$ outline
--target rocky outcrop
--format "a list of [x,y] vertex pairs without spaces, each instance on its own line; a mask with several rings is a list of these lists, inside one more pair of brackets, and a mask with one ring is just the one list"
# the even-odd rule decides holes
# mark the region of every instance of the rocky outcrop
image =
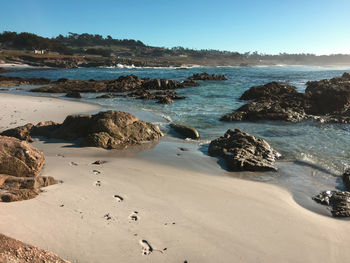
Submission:
[[300,93],[296,91],[296,87],[290,85],[273,82],[264,85],[252,87],[243,94],[240,99],[245,100],[252,100],[235,111],[235,112],[227,114],[221,117],[221,121],[238,121],[277,120],[297,122],[307,119],[312,119],[324,122],[329,122],[350,123],[350,74],[345,73],[342,77],[329,80],[316,81],[307,83],[307,87],[305,93]]
[[208,152],[210,156],[220,156],[225,160],[228,168],[234,171],[265,171],[276,170],[275,165],[274,167],[275,162],[281,155],[272,148],[265,140],[257,138],[252,135],[245,133],[238,129],[233,130],[229,130],[221,137],[212,141],[209,146]]
[[329,114],[345,114],[350,117],[349,111],[350,105],[350,73],[343,73],[342,77],[338,77],[327,80],[316,81],[308,82],[305,92],[310,95],[311,99],[313,102],[313,111],[318,114],[322,115]]
[[39,248],[26,244],[22,242],[6,236],[0,233],[0,262],[5,263],[25,263],[23,262],[40,263],[38,262],[47,263],[51,262],[60,263],[70,263],[60,258],[56,255],[51,252],[43,250]]
[[218,81],[223,80],[227,80],[227,78],[223,75],[209,74],[205,72],[203,73],[201,73],[195,74],[188,78],[188,80],[193,80],[191,81],[198,80],[214,80]]
[[4,202],[8,202],[31,199],[39,194],[39,188],[58,183],[54,178],[38,176],[44,164],[45,160],[43,153],[38,150],[25,141],[21,141],[13,137],[0,136],[0,200]]
[[174,80],[160,79],[140,78],[134,75],[128,75],[126,76],[120,76],[119,78],[112,80],[91,81],[79,80],[73,80],[57,81],[53,83],[49,86],[37,88],[30,90],[33,92],[58,93],[63,93],[78,92],[82,93],[87,92],[123,92],[139,90],[170,90],[174,89],[185,88],[185,85],[180,82]]
[[45,85],[51,83],[51,80],[43,78],[26,78],[16,77],[4,76],[0,75],[0,87],[16,86],[21,85]]
[[194,128],[192,127],[179,124],[171,123],[170,126],[176,132],[185,138],[197,139],[200,137],[198,131]]
[[82,138],[81,146],[101,147],[107,149],[115,149],[124,148],[131,145],[139,144],[143,142],[159,140],[158,139],[163,135],[157,126],[147,122],[142,121],[133,115],[129,113],[117,111],[108,111],[104,112],[101,112],[95,115],[71,115],[67,117],[55,134],[55,138],[71,140]]
[[325,191],[313,197],[313,200],[323,205],[326,205],[330,207],[332,215],[335,217],[349,217],[350,215],[350,192],[335,190],[337,191]]
[[114,98],[121,97],[128,98],[130,97],[138,99],[147,100],[155,100],[158,102],[156,103],[165,104],[169,104],[173,102],[175,100],[185,99],[187,97],[182,96],[178,96],[176,92],[172,90],[163,90],[159,91],[151,92],[147,90],[136,90],[136,91],[128,93],[121,93],[115,94],[111,93],[102,95],[95,98]]

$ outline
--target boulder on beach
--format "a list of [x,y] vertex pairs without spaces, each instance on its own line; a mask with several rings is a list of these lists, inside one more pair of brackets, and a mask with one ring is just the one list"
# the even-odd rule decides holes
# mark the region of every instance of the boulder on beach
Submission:
[[106,149],[123,148],[132,145],[138,144],[145,142],[158,140],[163,134],[155,124],[142,121],[133,115],[129,113],[117,111],[107,111],[92,115],[71,115],[67,117],[55,134],[55,138],[73,140],[80,138],[83,138],[81,146],[101,147]]
[[266,171],[277,170],[275,166],[274,167],[275,162],[281,155],[272,148],[265,140],[257,138],[254,136],[237,129],[233,130],[229,129],[225,134],[225,135],[212,141],[209,146],[208,152],[210,156],[221,156],[226,162],[228,169],[235,171]]
[[192,81],[197,80],[217,80],[215,81],[222,80],[227,80],[227,78],[223,75],[209,74],[205,72],[204,73],[200,73],[194,74],[190,77],[188,77],[188,80]]
[[185,138],[196,139],[197,139],[200,137],[198,131],[194,128],[189,126],[173,123],[171,123],[170,126],[176,132]]
[[332,216],[337,217],[349,217],[350,215],[350,192],[344,191],[334,190],[336,191],[324,191],[317,195],[313,197],[313,200],[323,205],[329,206],[331,210]]
[[58,183],[54,178],[48,177],[38,176],[44,164],[45,160],[43,153],[38,150],[25,141],[21,141],[17,138],[4,136],[0,136],[0,201],[7,202],[25,200],[33,198],[39,194],[39,188]]
[[48,138],[53,138],[67,140],[73,140],[82,139],[81,146],[101,147],[106,149],[123,148],[132,145],[140,144],[144,142],[155,141],[159,139],[163,134],[155,124],[142,121],[133,115],[129,113],[117,111],[107,111],[92,115],[68,115],[62,124],[51,121],[47,121],[41,122],[34,126],[30,123],[16,128],[4,131],[1,135],[11,136],[23,140],[32,141],[32,136],[40,136]]
[[22,177],[34,177],[40,173],[45,161],[44,154],[25,141],[21,141],[15,138],[11,137],[4,136],[0,136],[0,174],[5,174],[13,176]]
[[279,120],[284,121],[297,122],[308,119],[313,119],[322,122],[329,122],[350,123],[350,74],[344,73],[342,77],[335,78],[328,80],[315,81],[307,83],[307,87],[304,94],[296,91],[296,87],[290,85],[274,82],[259,86],[255,86],[244,92],[240,99],[243,100],[252,100],[231,113],[226,114],[221,117],[221,121],[246,121],[269,120]]

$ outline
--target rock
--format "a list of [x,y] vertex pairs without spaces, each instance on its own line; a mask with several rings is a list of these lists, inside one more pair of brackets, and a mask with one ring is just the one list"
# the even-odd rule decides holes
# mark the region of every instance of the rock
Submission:
[[43,78],[26,78],[16,77],[4,76],[0,75],[0,87],[14,86],[21,85],[45,85],[51,83],[51,80]]
[[142,143],[142,142],[158,140],[163,135],[157,126],[140,120],[132,114],[118,111],[107,111],[92,115],[71,115],[67,117],[54,136],[60,139],[65,139],[74,140],[79,138],[83,138],[81,146],[101,147],[106,149],[123,148],[128,146]]
[[4,235],[0,234],[0,262],[5,263],[5,262],[10,263],[10,262],[17,263],[21,263],[28,262],[37,263],[41,262],[46,263],[52,262],[59,263],[70,263],[60,258],[56,255],[51,252],[43,250],[33,246],[24,243]]
[[64,96],[71,98],[82,98],[82,97],[81,93],[77,92],[70,92],[68,93]]
[[191,81],[198,80],[227,80],[227,78],[223,75],[209,74],[204,72],[204,73],[193,74],[192,76],[187,79]]
[[159,104],[169,104],[173,103],[173,99],[169,96],[160,96],[157,102]]
[[331,212],[334,217],[349,217],[350,215],[350,192],[335,190],[337,191],[326,191],[322,192],[316,196],[313,197],[313,200],[321,204],[329,206],[331,208]]
[[220,118],[223,121],[240,121],[245,120],[249,121],[264,120],[277,120],[297,122],[307,119],[311,119],[323,122],[327,122],[350,123],[350,81],[349,74],[345,73],[342,77],[329,80],[325,80],[308,82],[305,94],[296,91],[296,87],[290,85],[273,82],[264,85],[252,87],[243,94],[240,99],[245,100],[252,100],[232,113],[226,114]]
[[30,135],[31,131],[34,126],[32,123],[28,123],[28,124],[14,128],[6,130],[1,133],[0,134],[1,135],[3,136],[14,137],[18,139],[26,141],[31,142],[33,141]]
[[60,126],[60,124],[56,122],[50,121],[43,121],[34,126],[31,130],[30,133],[31,136],[41,136],[47,138],[51,138],[53,134]]
[[252,100],[271,97],[272,96],[278,96],[286,94],[297,94],[296,87],[290,85],[274,82],[269,83],[264,85],[252,87],[243,93],[243,95],[239,98],[242,100]]
[[159,79],[148,79],[150,80],[145,80],[142,85],[142,88],[146,90],[148,89],[153,90],[165,90],[174,89],[185,88],[185,86],[180,82],[175,80]]
[[67,140],[74,140],[87,136],[90,124],[91,124],[91,115],[84,115],[80,114],[82,115],[70,115],[66,117],[65,121],[64,121],[56,132],[54,136],[55,138]]
[[0,136],[0,174],[4,174],[12,176],[23,177],[33,177],[37,176],[40,172],[43,166],[45,161],[44,154],[32,146],[27,142],[18,140],[18,139],[12,137]]
[[38,176],[43,166],[45,161],[43,153],[39,151],[28,143],[24,141],[21,141],[13,137],[0,136],[0,201],[7,202],[17,201],[30,199],[36,197],[39,193],[41,187],[45,187],[53,184],[57,184],[59,182],[51,177]]
[[337,77],[329,80],[325,80],[308,82],[305,92],[310,95],[315,107],[314,111],[319,114],[329,114],[344,113],[349,109],[350,105],[350,82],[349,73],[344,73],[342,77]]
[[187,79],[182,82],[182,84],[186,87],[194,87],[199,86],[199,83],[196,82],[192,79]]
[[55,83],[59,83],[66,82],[69,80],[66,78],[59,78],[59,79],[54,82]]
[[343,173],[342,177],[344,184],[347,190],[350,191],[350,168],[349,168]]
[[214,140],[210,143],[208,151],[210,156],[219,156],[225,159],[228,169],[235,171],[265,171],[276,170],[274,163],[281,155],[272,148],[265,140],[257,138],[252,135],[245,133],[238,129],[233,131],[229,129],[224,136]]
[[194,128],[192,127],[179,124],[171,123],[170,126],[172,128],[179,134],[186,138],[197,139],[200,137],[198,131]]

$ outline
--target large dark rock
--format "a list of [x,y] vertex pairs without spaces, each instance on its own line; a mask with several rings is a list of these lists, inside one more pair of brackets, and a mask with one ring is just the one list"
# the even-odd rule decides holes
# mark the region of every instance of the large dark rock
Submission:
[[188,80],[227,80],[227,78],[223,75],[209,74],[205,72],[204,73],[200,73],[194,74],[190,77],[189,76]]
[[305,92],[310,95],[312,100],[314,103],[315,111],[319,114],[328,114],[343,113],[347,112],[350,106],[350,73],[344,73],[342,77],[338,77],[327,80],[316,81],[308,82]]
[[342,191],[337,191],[339,190],[335,191],[325,191],[313,197],[314,198],[312,199],[321,204],[329,206],[331,208],[331,212],[334,217],[349,217],[350,215],[350,192]]
[[129,113],[117,111],[108,111],[104,112],[101,112],[95,115],[69,115],[54,135],[56,138],[74,140],[79,138],[83,138],[81,145],[84,146],[100,147],[108,149],[119,148],[124,148],[130,145],[139,144],[143,142],[159,140],[158,139],[163,135],[157,126],[147,122],[142,121],[133,115]]
[[198,139],[200,136],[198,132],[195,128],[192,127],[179,124],[171,123],[170,126],[172,128],[179,134],[185,138]]
[[251,88],[244,92],[240,98],[242,100],[252,100],[271,97],[276,96],[278,96],[286,94],[297,94],[296,87],[289,85],[276,82],[272,82],[264,85],[251,87]]
[[221,117],[221,121],[240,121],[244,120],[248,121],[265,120],[277,120],[297,122],[307,119],[314,119],[323,122],[329,122],[350,123],[350,81],[349,74],[345,73],[342,77],[329,80],[316,81],[307,83],[307,88],[305,93],[300,93],[296,91],[296,87],[290,85],[273,82],[259,86],[255,86],[244,92],[240,99],[245,100],[252,100],[232,113],[226,114]]
[[235,171],[265,171],[276,170],[274,163],[281,155],[272,148],[265,140],[257,138],[252,135],[245,133],[238,129],[233,130],[229,130],[221,137],[212,141],[209,146],[208,152],[210,156],[219,156],[225,159],[228,169]]

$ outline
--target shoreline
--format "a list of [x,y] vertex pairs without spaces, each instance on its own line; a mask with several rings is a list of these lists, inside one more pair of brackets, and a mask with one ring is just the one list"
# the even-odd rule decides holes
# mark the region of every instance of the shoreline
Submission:
[[[314,213],[298,205],[291,193],[279,186],[225,176],[225,171],[218,166],[208,170],[210,157],[206,158],[203,163],[195,163],[195,170],[190,170],[184,165],[176,165],[192,162],[193,155],[202,154],[191,150],[176,158],[177,142],[169,149],[166,139],[149,150],[136,154],[129,152],[110,151],[96,148],[77,148],[68,143],[62,143],[55,141],[42,141],[35,139],[34,146],[45,152],[46,164],[42,174],[53,176],[64,183],[48,187],[35,199],[11,203],[0,203],[0,232],[22,241],[51,251],[72,262],[115,262],[115,258],[122,262],[185,262],[213,262],[263,262],[282,261],[293,262],[339,262],[348,258],[347,244],[350,240],[350,228],[346,220],[339,220]],[[13,127],[26,123],[47,120],[62,121],[67,114],[97,109],[91,105],[54,98],[34,97],[0,94],[0,102],[5,106],[0,121],[2,128],[13,119],[19,118],[14,111],[26,109],[26,114],[19,112],[24,120],[19,120]],[[160,162],[164,147],[169,150],[165,153],[175,159],[171,166]],[[147,256],[142,254],[144,244],[141,240],[145,240],[153,247],[153,252]],[[100,166],[90,165],[99,158],[108,162]],[[57,111],[53,105],[62,105],[64,110]],[[124,201],[118,202],[114,195],[121,195]],[[132,214],[137,216],[137,221],[131,219]],[[98,170],[101,174],[95,174],[92,170]],[[110,221],[105,218],[106,214],[110,216]],[[101,185],[97,186],[96,181],[100,181]],[[70,164],[74,161],[78,166]]]

